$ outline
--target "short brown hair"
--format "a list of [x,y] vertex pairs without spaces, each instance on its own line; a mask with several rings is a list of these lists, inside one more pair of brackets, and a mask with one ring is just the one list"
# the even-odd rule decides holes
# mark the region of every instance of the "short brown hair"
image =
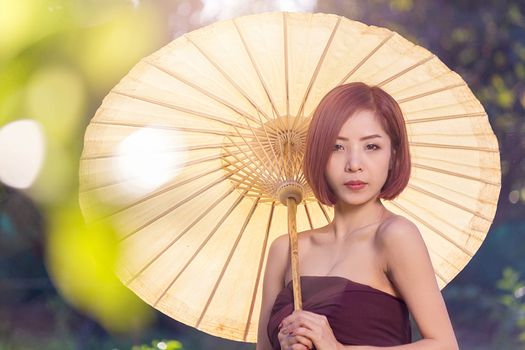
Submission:
[[366,110],[374,112],[380,119],[384,129],[391,139],[393,161],[391,161],[392,167],[378,197],[388,200],[392,200],[402,192],[408,183],[410,176],[411,164],[407,134],[404,120],[401,109],[394,98],[377,86],[370,86],[361,82],[354,82],[335,87],[321,100],[314,113],[307,133],[305,153],[303,163],[303,171],[306,180],[312,189],[317,199],[323,204],[332,206],[336,204],[337,199],[327,183],[325,176],[325,170],[337,136],[344,123],[356,112]]

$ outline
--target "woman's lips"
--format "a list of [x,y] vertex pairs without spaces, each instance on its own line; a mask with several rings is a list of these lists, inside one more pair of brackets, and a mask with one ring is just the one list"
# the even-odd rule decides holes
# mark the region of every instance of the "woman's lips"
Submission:
[[366,185],[366,183],[353,184],[347,183],[349,184],[345,184],[345,186],[353,190],[359,190],[365,187]]

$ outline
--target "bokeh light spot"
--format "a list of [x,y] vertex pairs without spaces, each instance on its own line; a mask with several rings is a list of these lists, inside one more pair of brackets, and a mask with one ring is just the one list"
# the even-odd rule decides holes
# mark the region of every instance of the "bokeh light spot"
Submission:
[[0,180],[4,183],[12,187],[19,188],[27,188],[31,186],[40,171],[43,163],[45,152],[45,137],[39,124],[32,120],[19,120],[8,124],[0,130]]
[[509,200],[512,204],[516,204],[519,200],[520,196],[520,192],[516,190],[514,190],[509,193]]

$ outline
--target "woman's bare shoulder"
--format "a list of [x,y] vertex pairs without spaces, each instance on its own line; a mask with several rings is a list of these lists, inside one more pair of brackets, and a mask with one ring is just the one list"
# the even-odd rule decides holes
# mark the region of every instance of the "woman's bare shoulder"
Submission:
[[419,239],[421,235],[417,226],[410,220],[402,215],[398,215],[394,214],[383,221],[378,228],[376,235],[376,239],[378,243],[383,244],[387,243],[388,241],[399,240],[403,241],[404,240]]

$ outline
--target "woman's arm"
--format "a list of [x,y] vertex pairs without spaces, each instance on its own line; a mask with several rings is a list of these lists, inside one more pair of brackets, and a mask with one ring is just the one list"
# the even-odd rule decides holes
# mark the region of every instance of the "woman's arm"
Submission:
[[387,224],[385,228],[378,232],[377,243],[385,262],[386,272],[400,292],[416,322],[423,339],[410,344],[388,347],[360,346],[341,346],[340,349],[365,350],[380,349],[403,350],[459,350],[458,345],[445,304],[437,283],[427,248],[417,226],[405,218],[399,217]]
[[282,290],[284,281],[284,275],[287,264],[289,244],[289,240],[288,235],[283,235],[276,238],[271,245],[268,253],[262,288],[262,297],[258,328],[256,350],[273,350],[267,335],[267,327],[272,307],[278,293]]

